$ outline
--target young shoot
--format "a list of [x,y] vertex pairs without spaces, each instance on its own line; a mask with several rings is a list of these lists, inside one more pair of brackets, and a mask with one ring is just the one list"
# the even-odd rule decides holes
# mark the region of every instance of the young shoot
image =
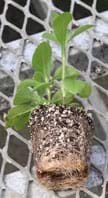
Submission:
[[[38,45],[33,55],[32,60],[32,67],[34,71],[33,79],[28,79],[24,80],[18,85],[15,97],[13,102],[15,106],[9,110],[6,120],[6,127],[13,127],[17,130],[21,130],[28,122],[32,112],[34,108],[39,108],[40,105],[48,105],[52,104],[61,105],[61,104],[66,105],[71,105],[75,103],[75,96],[78,95],[83,98],[88,98],[91,93],[91,87],[89,83],[83,80],[79,79],[80,73],[75,67],[66,64],[66,48],[69,41],[80,34],[92,28],[94,25],[86,25],[79,27],[76,29],[71,31],[69,28],[69,24],[72,23],[72,16],[69,12],[65,12],[61,14],[55,13],[53,17],[52,32],[46,32],[42,35],[46,40]],[[57,43],[60,47],[61,51],[62,62],[61,66],[57,68],[53,76],[51,76],[51,72],[53,68],[52,55],[52,49],[50,45],[49,41],[53,41]]]

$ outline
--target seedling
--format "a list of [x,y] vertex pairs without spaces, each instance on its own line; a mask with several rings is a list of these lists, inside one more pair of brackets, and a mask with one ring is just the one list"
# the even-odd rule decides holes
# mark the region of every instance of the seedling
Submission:
[[[93,27],[92,25],[85,25],[78,28],[74,31],[69,31],[69,24],[72,23],[72,15],[67,12],[60,14],[54,14],[53,19],[52,32],[46,32],[42,35],[47,41],[40,43],[33,54],[32,65],[34,72],[33,78],[22,81],[18,86],[14,100],[14,106],[8,113],[6,123],[6,127],[13,127],[17,130],[22,129],[28,122],[30,120],[29,124],[31,128],[34,162],[37,177],[41,184],[45,185],[47,188],[55,190],[67,189],[82,186],[87,178],[89,170],[89,161],[91,142],[92,142],[93,126],[92,120],[88,117],[86,112],[80,108],[75,107],[76,97],[78,95],[83,98],[87,98],[91,93],[91,87],[89,83],[81,79],[80,72],[74,67],[66,64],[66,48],[69,41],[83,32]],[[52,54],[52,49],[49,43],[50,40],[56,42],[59,46],[61,50],[62,64],[56,70],[53,75],[51,75],[53,67]]]
[[[54,14],[53,19],[52,32],[45,32],[42,36],[48,40],[39,44],[36,49],[33,55],[32,62],[32,66],[34,70],[34,75],[32,79],[23,80],[18,86],[15,97],[13,102],[15,106],[9,110],[7,117],[6,123],[6,127],[13,127],[17,130],[21,130],[28,122],[31,116],[31,112],[35,109],[40,107],[42,105],[46,106],[55,104],[56,105],[64,105],[69,106],[73,104],[74,105],[75,100],[75,96],[78,95],[83,98],[88,98],[91,93],[91,87],[89,83],[83,80],[79,80],[80,72],[73,66],[66,64],[66,49],[68,42],[83,32],[91,29],[94,25],[85,25],[80,27],[73,31],[69,30],[69,24],[72,23],[72,15],[68,12],[61,14]],[[53,68],[52,57],[52,49],[49,43],[49,39],[55,42],[60,46],[62,59],[62,65],[58,68],[56,70],[53,76],[51,76],[52,66]],[[56,86],[56,91],[54,92],[55,88]]]

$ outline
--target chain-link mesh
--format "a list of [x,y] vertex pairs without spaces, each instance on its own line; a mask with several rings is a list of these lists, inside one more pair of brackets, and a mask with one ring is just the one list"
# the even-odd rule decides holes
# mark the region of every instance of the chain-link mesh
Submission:
[[[0,17],[0,46],[1,44],[0,53],[0,101],[1,105],[0,110],[1,113],[0,118],[0,173],[0,194],[1,198],[5,196],[9,197],[9,191],[8,187],[9,185],[6,179],[8,173],[16,170],[21,172],[25,179],[23,197],[31,197],[34,195],[30,191],[32,182],[34,190],[35,197],[77,197],[75,198],[84,197],[90,197],[99,198],[97,197],[107,198],[108,186],[107,182],[108,180],[108,137],[107,133],[108,123],[107,125],[108,119],[107,107],[108,91],[107,87],[108,85],[108,57],[107,59],[108,50],[107,46],[108,42],[108,12],[104,12],[100,13],[97,9],[98,0],[92,1],[91,5],[89,5],[80,0],[72,0],[69,5],[71,13],[75,14],[75,6],[79,5],[83,9],[90,13],[88,18],[78,20],[74,17],[72,29],[82,24],[90,23],[95,25],[95,29],[83,34],[69,43],[67,50],[67,63],[75,64],[80,71],[83,78],[89,81],[93,88],[92,95],[89,100],[82,100],[78,98],[82,102],[86,109],[94,112],[94,117],[96,125],[96,130],[94,140],[94,145],[91,158],[92,166],[91,170],[92,174],[96,175],[95,180],[89,178],[87,186],[76,192],[75,191],[59,192],[54,193],[45,191],[39,186],[31,169],[32,160],[31,143],[29,140],[28,129],[27,132],[18,133],[12,129],[5,129],[4,114],[7,110],[9,108],[13,106],[13,100],[17,86],[21,79],[23,79],[32,76],[31,65],[31,60],[32,54],[37,44],[42,40],[41,33],[44,29],[50,31],[51,29],[50,23],[51,21],[51,15],[52,11],[63,12],[58,8],[54,4],[51,0],[26,0],[22,1],[16,0],[1,0]],[[55,63],[61,60],[59,49],[52,41],[52,43]],[[8,42],[20,38],[20,40]],[[15,178],[16,180],[18,176],[16,173]],[[22,159],[17,159],[17,156]],[[13,179],[13,187],[14,185],[14,178]],[[13,188],[14,193],[14,187]]]

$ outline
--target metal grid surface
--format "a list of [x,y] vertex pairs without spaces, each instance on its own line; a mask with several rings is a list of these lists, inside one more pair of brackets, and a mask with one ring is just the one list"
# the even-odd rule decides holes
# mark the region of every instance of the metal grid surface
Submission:
[[[98,167],[96,160],[92,159],[92,163],[94,161],[93,167],[102,174],[103,181],[100,185],[97,192],[90,188],[85,187],[78,191],[59,192],[57,193],[49,192],[45,194],[44,190],[43,193],[40,197],[74,197],[78,198],[82,197],[107,198],[108,186],[107,187],[108,177],[108,136],[107,132],[108,124],[108,116],[107,109],[101,97],[99,92],[108,98],[108,91],[106,86],[106,88],[95,81],[96,77],[93,76],[92,69],[92,64],[94,61],[97,65],[97,71],[101,71],[105,70],[102,77],[107,77],[106,79],[108,80],[107,73],[108,75],[108,62],[98,56],[99,57],[94,56],[93,51],[94,47],[99,46],[104,44],[107,45],[108,43],[108,13],[99,13],[96,8],[97,0],[93,0],[92,6],[87,5],[87,4],[80,0],[72,0],[70,6],[70,12],[74,13],[75,4],[79,5],[90,12],[91,16],[86,20],[82,20],[76,21],[74,18],[74,25],[79,25],[83,23],[91,23],[95,25],[95,29],[81,36],[68,45],[67,53],[67,57],[72,55],[73,56],[77,53],[81,53],[85,54],[88,60],[86,67],[86,71],[80,71],[82,76],[91,83],[93,89],[93,93],[89,100],[83,100],[82,102],[86,109],[89,109],[93,111],[97,117],[102,128],[102,132],[105,133],[105,137],[106,138],[102,139],[96,135],[94,138],[98,145],[103,148],[105,157],[105,162],[103,162],[103,167]],[[17,85],[20,81],[20,71],[24,72],[30,69],[31,65],[31,59],[33,51],[36,45],[42,40],[40,32],[32,36],[27,32],[27,28],[28,18],[41,25],[37,32],[43,29],[50,31],[51,29],[50,25],[51,15],[52,11],[63,12],[56,7],[51,0],[43,0],[33,1],[36,8],[38,7],[41,11],[41,17],[38,12],[37,16],[30,12],[30,8],[31,0],[27,0],[23,6],[18,1],[8,0],[3,0],[3,9],[0,14],[0,74],[3,79],[8,77],[12,80],[14,84],[13,93],[10,95],[1,90],[0,95],[0,99],[9,107],[13,107],[13,98],[16,92]],[[25,187],[23,197],[28,198],[26,197],[32,198],[32,195],[28,197],[31,182],[34,181],[34,189],[38,185],[36,180],[34,174],[32,174],[30,169],[32,157],[31,146],[31,142],[19,133],[12,129],[6,129],[6,139],[3,147],[0,147],[0,153],[2,160],[1,164],[0,179],[0,197],[3,198],[5,193],[8,189],[5,179],[5,171],[7,162],[8,163],[19,169],[26,179]],[[26,163],[24,166],[17,161],[18,160],[12,158],[9,154],[10,141],[11,137],[15,137],[19,141],[27,147],[28,153]],[[13,23],[7,15],[8,10],[10,5],[22,13],[22,24],[20,25]],[[21,37],[21,39],[17,41],[11,43],[7,43],[6,36],[4,30],[7,26],[18,34],[17,37]],[[50,44],[53,46],[54,52],[54,59],[60,61],[60,55],[58,47],[53,43]],[[1,114],[0,126],[4,127],[5,125]],[[86,43],[83,46],[83,40]],[[98,192],[101,187],[100,193]],[[69,50],[71,45],[71,50]],[[80,98],[77,99],[81,100]]]

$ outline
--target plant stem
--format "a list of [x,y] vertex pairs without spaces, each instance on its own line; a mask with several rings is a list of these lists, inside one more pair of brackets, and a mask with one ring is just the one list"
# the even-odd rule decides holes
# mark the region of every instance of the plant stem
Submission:
[[51,98],[51,93],[49,88],[47,88],[48,100],[48,104],[50,104]]
[[[50,88],[47,88],[48,101],[48,104],[50,104],[51,100],[51,93]],[[47,83],[49,82],[49,81],[47,77],[45,79],[46,84]]]
[[62,96],[63,100],[62,101],[64,105],[64,103],[65,91],[64,86],[65,72],[66,60],[65,47],[62,49],[62,84],[61,88],[62,92]]

